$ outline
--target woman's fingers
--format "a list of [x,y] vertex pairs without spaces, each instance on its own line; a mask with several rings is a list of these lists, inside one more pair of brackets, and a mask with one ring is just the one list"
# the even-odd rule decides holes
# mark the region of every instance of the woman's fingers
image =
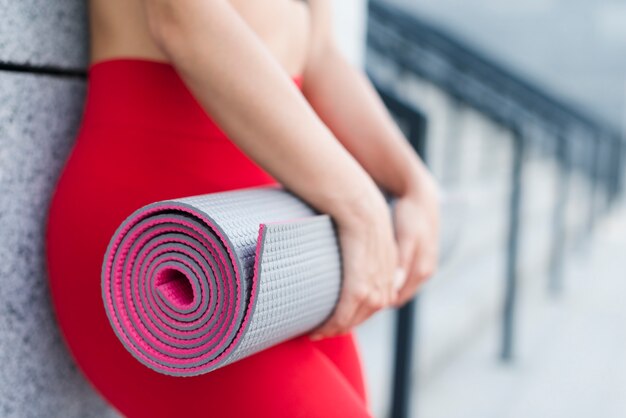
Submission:
[[415,247],[415,239],[404,231],[397,231],[398,255],[398,266],[394,274],[394,279],[392,285],[392,303],[395,304],[400,295],[400,292],[404,287],[407,282],[408,276],[412,268],[412,264],[414,259]]
[[335,311],[329,320],[319,328],[312,333],[311,338],[316,339],[342,334],[348,332],[352,328],[365,320],[375,312],[385,306],[386,300],[386,296],[379,291],[373,291],[369,292],[363,291],[348,291],[340,300]]
[[[377,311],[390,305],[393,301],[393,263],[389,260],[389,266],[378,273],[373,273],[364,276],[360,274],[362,269],[357,268],[358,264],[346,271],[343,290],[336,308],[329,320],[311,334],[311,338],[316,339],[345,333],[364,321]],[[391,271],[386,274],[386,270]],[[364,258],[363,262],[368,261]]]
[[411,269],[409,275],[405,284],[400,291],[396,302],[396,306],[401,306],[411,299],[414,295],[425,282],[429,278],[434,274],[436,268],[438,255],[437,252],[438,246],[428,241],[425,245],[417,245],[411,263]]
[[391,300],[390,296],[386,296],[381,292],[375,292],[374,294],[370,295],[368,300],[364,300],[359,307],[352,322],[351,326],[354,327],[359,325],[366,320],[375,313],[380,310],[390,305]]
[[311,334],[311,339],[318,339],[339,334],[341,330],[346,328],[351,321],[359,307],[351,295],[344,291],[341,296],[335,310],[329,319]]
[[394,277],[393,286],[394,291],[392,301],[394,301],[399,295],[400,290],[404,287],[407,279],[407,269],[403,267],[397,267]]

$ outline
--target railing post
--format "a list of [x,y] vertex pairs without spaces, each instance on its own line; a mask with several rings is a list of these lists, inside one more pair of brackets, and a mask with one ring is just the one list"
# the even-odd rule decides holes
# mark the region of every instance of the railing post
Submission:
[[614,136],[611,140],[611,168],[610,189],[609,202],[610,208],[612,208],[618,196],[620,187],[621,167],[621,138],[618,136]]
[[416,316],[418,313],[418,295],[397,311],[396,324],[395,350],[391,418],[407,418],[411,416],[412,396],[417,382],[412,378],[414,366],[416,359],[414,352],[413,342],[416,336]]
[[520,126],[513,129],[513,164],[511,178],[511,191],[509,211],[509,224],[506,265],[506,274],[502,329],[501,359],[506,362],[511,361],[513,357],[514,331],[515,310],[517,297],[518,277],[518,258],[520,235],[520,221],[523,186],[523,165],[525,157],[525,144]]
[[589,173],[589,194],[587,228],[587,239],[591,239],[592,237],[595,226],[597,214],[597,201],[601,166],[600,157],[601,159],[600,140],[600,136],[590,136],[591,146],[591,151],[589,154],[591,159],[591,163]]
[[600,214],[603,215],[607,213],[610,207],[610,199],[612,176],[613,175],[612,168],[613,158],[611,154],[612,150],[612,138],[609,136],[601,136],[600,148],[601,162],[600,166],[601,170],[601,178],[600,176],[602,195],[601,193],[600,208]]
[[563,282],[564,246],[565,245],[567,205],[569,198],[571,164],[570,151],[567,143],[568,139],[560,133],[556,138],[557,142],[557,156],[556,160],[558,172],[556,199],[553,214],[553,237],[552,250],[549,268],[549,291],[553,296],[557,296],[562,292]]
[[[412,407],[412,402],[415,398],[411,396],[415,391],[417,382],[414,376],[414,366],[417,362],[416,349],[414,345],[419,329],[416,325],[419,317],[419,296],[416,296],[397,311],[396,323],[394,369],[391,418],[406,418],[416,415],[411,413]],[[411,124],[409,135],[409,141],[414,149],[422,159],[426,162],[426,120],[422,119]]]
[[616,138],[617,144],[617,149],[615,152],[616,155],[615,160],[615,164],[617,167],[617,176],[615,179],[615,191],[616,197],[620,195],[622,191],[624,179],[624,169],[623,165],[626,152],[626,143],[621,135]]

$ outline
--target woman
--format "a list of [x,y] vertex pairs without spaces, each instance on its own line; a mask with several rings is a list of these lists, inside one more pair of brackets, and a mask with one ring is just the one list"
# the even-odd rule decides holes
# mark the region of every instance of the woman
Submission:
[[[392,121],[368,81],[341,56],[331,34],[330,0],[312,0],[308,3],[291,0],[91,0],[91,54],[87,100],[78,139],[62,175],[50,209],[47,242],[51,291],[58,321],[75,360],[96,389],[126,417],[261,416],[369,416],[360,362],[351,329],[381,308],[406,302],[436,267],[438,217],[435,183]],[[119,223],[138,207],[158,200],[275,183],[280,182],[321,211],[330,214],[337,222],[344,261],[344,283],[338,306],[332,316],[310,336],[299,337],[209,374],[181,379],[159,374],[137,362],[116,338],[104,312],[100,290],[100,268],[106,245]],[[377,185],[398,196],[394,231],[389,211]],[[399,267],[403,279],[393,281]]]

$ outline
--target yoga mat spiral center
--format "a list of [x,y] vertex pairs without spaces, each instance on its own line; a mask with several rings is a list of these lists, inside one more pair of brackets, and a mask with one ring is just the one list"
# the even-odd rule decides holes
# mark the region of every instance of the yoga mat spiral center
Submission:
[[156,285],[159,296],[166,302],[169,302],[169,304],[183,309],[189,308],[194,301],[194,292],[190,281],[184,273],[174,268],[167,268],[161,272]]

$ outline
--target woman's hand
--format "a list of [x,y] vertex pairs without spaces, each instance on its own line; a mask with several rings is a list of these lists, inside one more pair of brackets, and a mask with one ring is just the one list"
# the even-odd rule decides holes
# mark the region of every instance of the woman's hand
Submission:
[[320,327],[312,333],[312,338],[317,339],[345,333],[368,318],[377,311],[390,305],[395,298],[394,276],[397,266],[397,253],[391,220],[391,213],[381,194],[376,190],[377,196],[361,199],[356,205],[352,205],[351,210],[345,215],[333,218],[337,224],[342,255],[343,279],[340,299],[332,316]]
[[439,193],[437,184],[428,171],[423,170],[412,188],[396,202],[394,211],[396,238],[398,243],[399,263],[405,283],[398,283],[401,287],[394,305],[399,306],[403,305],[412,298],[422,285],[435,271],[438,263],[439,241]]

